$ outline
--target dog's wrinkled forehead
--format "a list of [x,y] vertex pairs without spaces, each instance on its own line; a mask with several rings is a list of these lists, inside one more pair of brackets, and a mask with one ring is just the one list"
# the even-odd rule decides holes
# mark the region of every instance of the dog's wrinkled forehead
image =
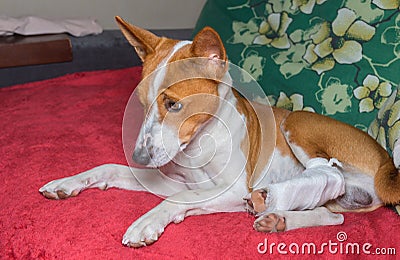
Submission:
[[[149,105],[155,101],[162,90],[168,87],[168,84],[166,84],[166,77],[170,77],[173,75],[167,75],[168,65],[175,53],[176,53],[185,46],[191,44],[191,41],[179,41],[175,45],[165,58],[159,63],[150,77],[147,94],[147,101]],[[173,79],[169,79],[168,82],[172,80]]]
[[142,105],[147,108],[154,102],[155,94],[160,90],[162,83],[162,79],[165,79],[166,69],[168,62],[171,58],[178,50],[174,50],[174,47],[180,42],[173,40],[163,38],[162,42],[160,44],[160,49],[146,56],[147,57],[143,60],[142,73],[142,81],[138,86],[136,92]]

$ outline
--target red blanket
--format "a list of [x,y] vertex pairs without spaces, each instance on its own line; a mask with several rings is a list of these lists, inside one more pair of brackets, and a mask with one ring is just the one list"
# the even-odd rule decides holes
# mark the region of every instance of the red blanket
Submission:
[[270,256],[305,256],[318,257],[322,254],[328,257],[349,256],[356,257],[382,253],[400,255],[400,218],[390,209],[382,208],[370,213],[345,213],[345,224],[338,226],[320,227],[301,229],[282,233],[266,234],[254,232],[252,225],[254,218],[246,213],[225,213],[189,217],[181,223],[169,225],[158,242],[145,248],[135,249],[124,247],[121,243],[123,234],[133,221],[159,203],[161,199],[149,193],[111,189],[105,192],[96,189],[85,191],[76,198],[58,201],[47,200],[39,194],[38,189],[48,181],[78,173],[104,163],[126,163],[121,140],[121,128],[125,105],[140,77],[140,67],[120,70],[80,73],[45,81],[0,89],[0,112],[1,118],[0,159],[0,259],[105,259],[164,258],[258,258]]

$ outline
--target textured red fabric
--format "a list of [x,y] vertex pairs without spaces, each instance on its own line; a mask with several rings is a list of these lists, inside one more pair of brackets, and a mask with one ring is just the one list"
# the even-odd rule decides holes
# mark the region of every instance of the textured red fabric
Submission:
[[[76,198],[58,201],[47,200],[39,194],[38,189],[48,181],[78,173],[104,163],[125,163],[121,137],[121,126],[125,105],[140,77],[140,67],[121,70],[79,73],[50,80],[0,89],[1,134],[0,139],[0,259],[124,259],[147,258],[264,258],[272,255],[276,257],[282,256],[278,249],[286,251],[289,256],[299,255],[289,252],[299,246],[301,256],[320,257],[320,254],[301,254],[301,247],[306,243],[314,243],[319,251],[323,245],[323,256],[359,258],[357,253],[344,254],[350,243],[359,244],[361,256],[366,256],[361,247],[366,243],[371,243],[371,253],[377,248],[394,248],[400,255],[400,218],[388,208],[382,208],[370,213],[345,213],[345,224],[338,226],[307,228],[282,233],[264,234],[255,232],[252,228],[254,218],[245,213],[225,213],[189,217],[181,223],[169,225],[158,242],[145,248],[137,249],[126,248],[121,243],[124,232],[134,220],[159,203],[161,199],[149,193],[111,189],[105,192],[96,189],[85,191]],[[258,252],[257,247],[266,240],[271,248],[263,255]],[[337,237],[338,232],[345,232],[348,239],[339,244]]]

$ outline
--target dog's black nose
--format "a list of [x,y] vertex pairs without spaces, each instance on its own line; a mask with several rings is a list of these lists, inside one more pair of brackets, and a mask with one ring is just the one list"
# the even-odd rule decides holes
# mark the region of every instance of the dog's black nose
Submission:
[[141,147],[135,149],[132,157],[133,161],[139,164],[144,165],[148,165],[150,162],[151,158],[149,152],[150,152],[147,147]]

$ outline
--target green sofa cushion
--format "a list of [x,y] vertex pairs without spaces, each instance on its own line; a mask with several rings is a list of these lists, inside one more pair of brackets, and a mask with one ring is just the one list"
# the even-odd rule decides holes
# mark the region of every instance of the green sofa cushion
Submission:
[[[370,133],[389,149],[399,134],[393,131],[393,137],[386,137],[389,130],[386,113],[382,112],[378,115],[379,108],[387,110],[390,104],[383,107],[391,95],[395,98],[397,85],[400,80],[400,18],[399,1],[359,0],[289,0],[285,1],[273,0],[264,1],[258,0],[207,0],[196,26],[195,33],[206,26],[210,26],[218,32],[225,44],[230,62],[238,65],[246,70],[263,88],[271,104],[293,110],[309,110],[326,115],[353,125],[365,131],[371,126]],[[251,78],[243,76],[240,80],[243,85],[251,82]],[[386,135],[382,138],[384,130]]]

